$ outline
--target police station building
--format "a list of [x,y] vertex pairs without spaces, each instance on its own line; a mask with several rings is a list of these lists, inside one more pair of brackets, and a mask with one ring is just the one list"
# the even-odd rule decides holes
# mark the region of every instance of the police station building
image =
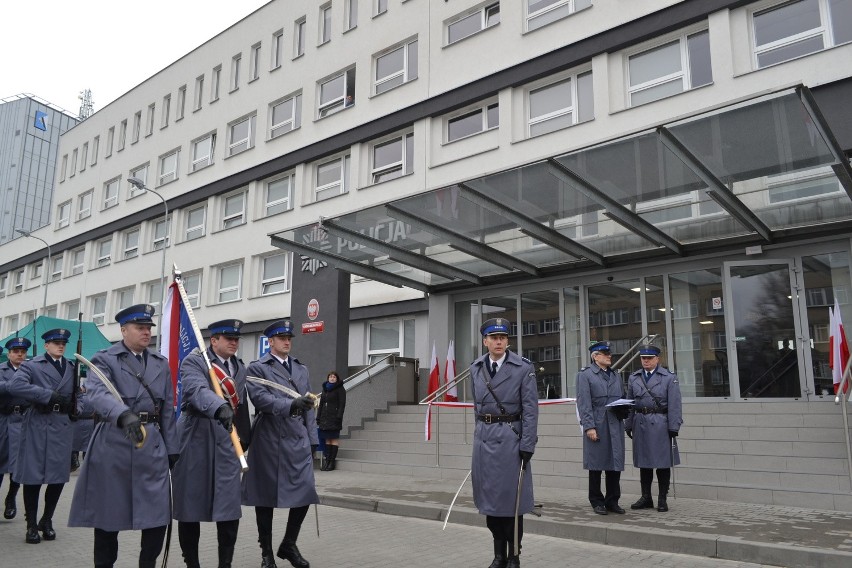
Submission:
[[[575,373],[587,364],[590,340],[610,340],[616,359],[644,337],[661,346],[663,363],[677,373],[687,406],[681,449],[697,473],[694,495],[852,510],[847,450],[829,368],[829,306],[839,305],[843,321],[852,326],[850,252],[852,245],[852,3],[841,0],[642,0],[452,0],[274,0],[181,58],[63,135],[51,224],[36,233],[53,245],[47,311],[64,318],[82,311],[113,341],[121,337],[111,315],[138,301],[159,304],[162,253],[180,268],[201,323],[236,316],[248,322],[240,354],[255,359],[260,331],[272,320],[289,315],[298,324],[322,320],[323,330],[297,338],[293,353],[312,350],[305,338],[320,336],[318,351],[330,349],[314,380],[334,361],[338,367],[365,365],[388,353],[418,358],[425,371],[434,341],[442,361],[451,338],[460,370],[481,353],[480,322],[494,316],[513,320],[511,348],[536,363],[540,397],[574,396]],[[0,246],[3,334],[41,310],[44,249],[32,238]],[[582,479],[582,473],[554,458],[550,473]],[[128,182],[133,177],[164,197],[170,217],[157,197]],[[784,502],[780,488],[794,487]]]

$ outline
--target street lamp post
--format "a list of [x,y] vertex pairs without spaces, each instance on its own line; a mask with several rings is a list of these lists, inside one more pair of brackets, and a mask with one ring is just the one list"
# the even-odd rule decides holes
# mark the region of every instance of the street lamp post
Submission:
[[34,235],[29,231],[22,229],[15,229],[15,231],[25,237],[33,238],[41,241],[47,246],[47,259],[44,271],[43,278],[44,285],[43,300],[42,315],[46,315],[47,299],[47,294],[49,282],[49,272],[51,269],[51,248],[47,241],[39,237]]
[[143,181],[135,177],[130,177],[127,181],[137,189],[150,192],[157,196],[162,202],[165,210],[164,217],[164,224],[166,232],[166,236],[163,243],[162,252],[161,277],[161,290],[160,307],[158,316],[157,351],[160,351],[162,332],[162,318],[164,306],[166,289],[165,290],[166,270],[166,249],[170,233],[169,220],[169,214],[167,202],[159,192],[147,187]]

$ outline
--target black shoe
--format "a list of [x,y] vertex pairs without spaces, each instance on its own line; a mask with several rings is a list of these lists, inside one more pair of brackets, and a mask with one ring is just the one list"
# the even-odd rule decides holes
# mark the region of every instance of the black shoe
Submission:
[[494,558],[489,568],[506,568],[507,562],[507,541],[494,539],[493,543],[494,551]]
[[635,510],[651,508],[654,508],[654,503],[652,497],[649,495],[642,495],[642,497],[631,505],[631,509]]
[[27,527],[26,538],[26,543],[31,544],[37,544],[41,542],[41,538],[37,528],[33,526]]
[[289,561],[295,568],[310,568],[310,564],[300,553],[295,543],[282,542],[278,549],[277,554],[278,557]]
[[504,557],[495,557],[491,563],[488,568],[507,568],[507,559]]
[[667,512],[669,509],[667,505],[667,497],[662,495],[658,497],[658,505],[657,510],[660,512]]
[[603,515],[607,515],[608,513],[607,508],[603,505],[596,505],[592,507],[594,508],[593,509],[596,514]]
[[519,556],[511,556],[513,557],[509,557],[506,566],[506,568],[520,568]]
[[328,465],[328,457],[324,455],[322,458],[321,466],[320,470],[323,471],[327,471]]
[[10,499],[7,495],[5,502],[4,518],[8,520],[14,519],[17,513],[15,498]]
[[611,505],[606,507],[607,510],[614,513],[619,514],[625,514],[625,509],[624,509],[617,504],[613,505]]
[[262,558],[261,568],[277,568],[275,561],[273,556],[269,555],[269,556],[264,555]]
[[56,539],[56,533],[52,526],[52,520],[48,519],[42,519],[38,524],[37,529],[42,532],[43,539],[47,541],[51,541]]
[[78,454],[77,452],[73,452],[71,458],[70,472],[74,472],[79,469],[80,465]]

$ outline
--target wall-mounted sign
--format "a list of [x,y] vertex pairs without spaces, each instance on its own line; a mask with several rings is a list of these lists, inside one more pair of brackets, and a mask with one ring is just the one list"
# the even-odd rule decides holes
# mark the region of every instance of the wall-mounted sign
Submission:
[[258,360],[270,351],[269,343],[269,339],[264,335],[260,335],[258,342]]
[[302,324],[302,334],[321,333],[324,331],[324,321],[315,321],[313,322],[307,322]]
[[312,299],[308,302],[307,309],[307,316],[309,320],[313,321],[317,319],[319,312],[319,303],[317,299]]
[[36,111],[35,114],[34,126],[35,128],[43,131],[47,131],[47,124],[48,114],[42,111]]

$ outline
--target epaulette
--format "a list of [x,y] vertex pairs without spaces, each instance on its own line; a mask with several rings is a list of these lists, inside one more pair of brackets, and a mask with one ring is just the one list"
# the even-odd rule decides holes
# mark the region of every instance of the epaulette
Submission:
[[531,364],[532,364],[532,362],[531,360],[527,358],[522,356],[521,359],[525,362]]
[[580,372],[584,371],[590,367],[587,366],[582,368],[581,367]]

